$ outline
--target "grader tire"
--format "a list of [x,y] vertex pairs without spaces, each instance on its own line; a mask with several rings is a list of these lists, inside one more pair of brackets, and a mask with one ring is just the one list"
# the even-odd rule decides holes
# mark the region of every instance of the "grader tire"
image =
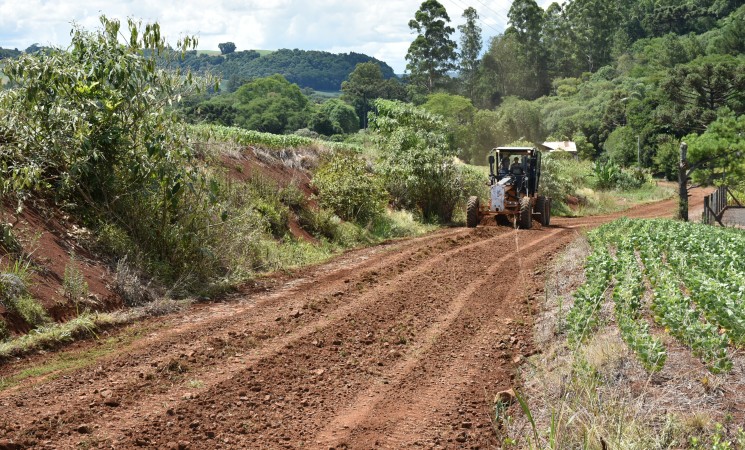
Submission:
[[530,229],[532,226],[532,214],[531,207],[530,203],[526,203],[526,204],[522,206],[519,214],[518,223],[518,227],[521,229]]
[[479,222],[479,210],[480,206],[479,204],[479,200],[477,196],[470,196],[467,203],[466,219],[466,223],[467,227],[472,228],[476,227]]
[[548,226],[550,223],[550,200],[544,196],[540,196],[536,199],[535,210],[541,214],[541,218],[540,222],[542,226]]

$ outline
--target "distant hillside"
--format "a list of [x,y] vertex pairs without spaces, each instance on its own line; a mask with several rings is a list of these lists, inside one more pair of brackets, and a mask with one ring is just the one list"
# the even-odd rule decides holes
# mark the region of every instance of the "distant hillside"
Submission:
[[181,62],[182,67],[188,67],[197,72],[208,71],[220,77],[231,85],[236,86],[242,81],[278,74],[282,75],[290,82],[319,91],[339,91],[341,84],[354,69],[358,63],[373,61],[379,64],[386,79],[394,77],[393,69],[385,63],[367,55],[352,52],[347,54],[337,54],[321,51],[314,51],[281,49],[273,52],[251,50],[235,52],[225,55],[209,55],[202,51],[190,51]]

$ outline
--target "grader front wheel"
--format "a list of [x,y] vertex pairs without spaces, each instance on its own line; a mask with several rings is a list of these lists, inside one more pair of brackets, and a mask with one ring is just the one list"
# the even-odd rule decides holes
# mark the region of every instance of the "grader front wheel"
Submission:
[[526,204],[522,205],[519,215],[518,225],[520,229],[530,229],[532,226],[532,208],[530,204],[526,202]]
[[466,223],[467,227],[472,228],[476,227],[479,222],[479,210],[480,206],[479,204],[479,200],[477,196],[470,196],[467,203],[466,219]]

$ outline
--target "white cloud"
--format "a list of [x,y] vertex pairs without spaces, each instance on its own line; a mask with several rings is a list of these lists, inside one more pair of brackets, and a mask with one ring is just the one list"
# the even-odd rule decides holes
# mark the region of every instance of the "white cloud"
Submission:
[[[219,42],[233,41],[241,49],[264,49],[293,48],[365,53],[380,59],[391,65],[397,73],[402,73],[405,67],[404,57],[413,37],[407,24],[421,4],[421,0],[381,0],[370,2],[339,0],[218,0],[211,2],[192,0],[109,1],[96,0],[0,0],[0,47],[24,49],[35,42],[45,45],[67,46],[72,21],[88,28],[97,27],[100,14],[124,20],[128,17],[159,22],[168,40],[173,43],[183,34],[198,34],[200,48],[217,50]],[[462,22],[462,11],[472,5],[480,14],[485,44],[490,37],[504,30],[510,0],[439,0],[447,9],[454,28]],[[548,0],[541,0],[542,6]]]

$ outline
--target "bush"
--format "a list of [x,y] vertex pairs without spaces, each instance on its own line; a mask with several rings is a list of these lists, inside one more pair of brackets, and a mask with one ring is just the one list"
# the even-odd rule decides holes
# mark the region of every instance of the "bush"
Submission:
[[312,183],[318,191],[318,200],[320,205],[333,211],[342,219],[364,225],[375,220],[383,214],[388,196],[380,176],[370,171],[367,162],[361,155],[348,151],[336,151],[325,163],[323,163],[314,175]]
[[640,168],[623,169],[612,161],[602,163],[598,161],[594,165],[595,185],[597,189],[606,190],[612,189],[625,190],[631,190],[639,188],[649,181],[649,174],[647,170]]
[[591,174],[591,168],[590,163],[576,160],[568,156],[563,152],[556,152],[543,155],[540,185],[540,190],[542,194],[550,197],[553,199],[552,205],[557,213],[563,207],[562,203],[570,196],[576,196],[578,190],[587,184],[587,179]]
[[411,209],[416,212],[426,221],[437,221],[445,223],[451,221],[454,209],[458,203],[467,193],[462,170],[454,165],[454,152],[449,148],[446,133],[446,124],[440,116],[434,115],[412,105],[386,100],[377,100],[375,103],[377,110],[371,121],[371,129],[377,132],[381,153],[380,170],[395,207]]
[[609,158],[622,166],[627,167],[633,162],[637,160],[637,137],[631,127],[625,126],[614,129],[608,137],[603,146]]
[[[160,69],[156,60],[170,54],[156,24],[144,26],[129,20],[127,33],[122,31],[119,22],[101,17],[102,28],[92,32],[74,27],[70,50],[53,49],[7,62],[3,69],[17,87],[0,93],[0,159],[0,196],[12,194],[22,197],[31,192],[56,197],[58,202],[78,208],[77,214],[93,224],[109,224],[123,230],[138,247],[145,250],[152,267],[159,268],[159,275],[170,281],[186,276],[202,282],[220,275],[223,270],[214,252],[216,236],[211,227],[224,211],[218,205],[220,185],[199,168],[184,127],[167,106],[201,86],[194,78]],[[122,236],[111,235],[114,249],[124,251]],[[178,46],[183,50],[195,42],[188,37]],[[125,45],[118,40],[122,32],[131,37]]]
[[16,299],[14,307],[16,313],[24,319],[24,321],[34,328],[38,327],[51,322],[50,318],[43,306],[35,299],[27,295],[24,295],[17,299]]
[[[34,299],[28,293],[27,288],[28,274],[25,266],[17,262],[10,272],[0,274],[0,301],[7,310],[16,314],[33,327],[37,327],[51,321],[45,309]],[[0,320],[5,331],[0,330],[0,338],[7,337],[7,328],[4,321]]]
[[88,295],[88,285],[82,273],[79,268],[74,254],[71,254],[68,264],[65,267],[63,281],[63,293],[66,299],[77,306],[82,300],[85,300]]
[[10,335],[10,333],[7,327],[5,320],[0,317],[0,341],[6,340]]

